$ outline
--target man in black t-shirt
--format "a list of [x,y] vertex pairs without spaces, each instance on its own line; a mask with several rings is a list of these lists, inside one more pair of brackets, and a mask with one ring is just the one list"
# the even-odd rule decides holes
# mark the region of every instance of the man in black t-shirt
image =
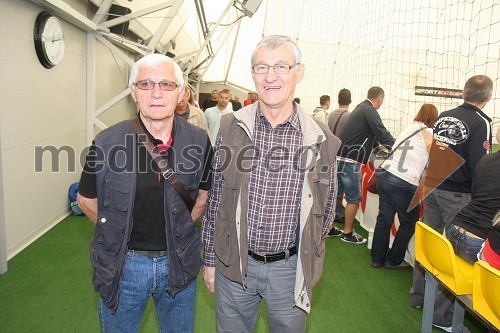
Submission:
[[218,90],[214,90],[216,89],[212,90],[210,98],[209,98],[203,102],[202,109],[204,111],[209,108],[212,107],[216,106],[218,103]]
[[[89,248],[93,267],[94,289],[99,292],[99,318],[103,332],[138,331],[143,313],[150,295],[154,299],[160,330],[172,332],[192,332],[194,324],[194,309],[196,290],[196,279],[201,266],[200,252],[202,247],[200,234],[193,221],[199,218],[203,212],[211,182],[210,171],[212,149],[206,131],[186,122],[182,117],[175,115],[175,109],[183,94],[183,74],[179,66],[169,58],[160,54],[150,54],[139,60],[132,68],[129,81],[130,92],[139,109],[138,119],[122,121],[100,132],[94,140],[89,152],[79,186],[78,203],[82,210],[96,226],[94,236]],[[157,158],[153,159],[142,142],[152,143]],[[166,160],[175,175],[168,171],[164,173],[159,167]],[[175,184],[171,184],[171,179],[176,179],[188,194],[182,195]],[[136,133],[143,132],[141,142]]]

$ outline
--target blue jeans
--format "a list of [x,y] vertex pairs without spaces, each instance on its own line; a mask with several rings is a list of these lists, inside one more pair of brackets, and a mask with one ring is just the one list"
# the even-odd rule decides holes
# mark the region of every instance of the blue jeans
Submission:
[[175,332],[184,333],[193,331],[194,321],[194,311],[196,291],[196,279],[188,287],[180,292],[173,298],[167,293],[168,281],[168,256],[155,258],[139,255],[130,250],[126,256],[124,272],[120,287],[119,303],[116,314],[112,314],[110,309],[106,307],[102,300],[99,301],[99,316],[102,332],[106,333],[117,332],[137,332],[148,300],[152,295],[155,305],[159,324],[160,332]]
[[339,178],[337,178],[337,188],[338,188],[336,200],[335,215],[335,220],[344,218],[343,206],[342,202],[344,194],[343,189],[342,187],[342,191],[340,190],[341,182]]
[[[380,264],[398,265],[403,261],[408,244],[414,233],[415,229],[415,225],[419,217],[419,205],[408,211],[417,187],[388,172],[384,172],[377,175],[377,189],[379,193],[379,212],[374,231],[371,253],[373,263]],[[400,225],[390,250],[388,252],[390,237],[391,227],[397,212]]]
[[265,301],[267,312],[267,316],[270,332],[277,333],[281,332],[286,333],[305,333],[306,319],[306,312],[294,306],[295,301],[294,296],[295,279],[297,263],[297,254],[287,259],[268,263],[259,262],[248,256],[247,286],[245,290],[239,283],[229,280],[218,271],[215,272],[215,289],[216,323],[218,333],[228,332],[249,333],[253,332],[261,300]]
[[481,250],[482,245],[485,241],[485,239],[468,235],[466,233],[464,230],[460,231],[457,226],[452,224],[450,227],[446,228],[446,235],[450,242],[456,254],[469,263],[474,264],[478,260],[477,257],[478,252]]
[[356,163],[350,163],[338,160],[337,163],[338,189],[338,193],[345,193],[346,197],[346,202],[351,204],[355,204],[361,202],[360,182],[361,176],[360,165]]

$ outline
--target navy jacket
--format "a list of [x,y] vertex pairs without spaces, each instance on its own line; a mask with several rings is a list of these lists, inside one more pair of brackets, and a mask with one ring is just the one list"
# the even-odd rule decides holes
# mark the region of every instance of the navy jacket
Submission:
[[[105,155],[96,159],[106,162],[99,165],[99,170],[96,175],[98,210],[98,215],[94,237],[89,247],[91,260],[93,267],[93,279],[94,287],[109,308],[116,312],[129,236],[132,229],[132,216],[136,186],[136,174],[137,158],[135,151],[137,137],[130,120],[119,123],[99,133],[94,141],[98,151]],[[183,201],[169,182],[165,180],[164,199],[168,256],[169,260],[168,271],[168,292],[173,296],[186,287],[196,278],[202,264],[200,253],[202,246],[200,234],[193,221],[190,213]],[[180,181],[195,201],[203,173],[203,165],[192,165],[198,163],[204,163],[208,137],[205,131],[180,119],[175,118],[174,125],[175,140],[169,152],[174,154],[174,161],[170,166],[176,173]],[[183,152],[188,146],[196,148]]]
[[388,130],[384,126],[378,112],[373,106],[369,100],[366,100],[357,105],[350,115],[338,136],[342,143],[341,149],[339,151],[338,156],[351,159],[359,162],[365,164],[368,160],[376,139],[385,146],[390,147],[394,144],[395,140]]

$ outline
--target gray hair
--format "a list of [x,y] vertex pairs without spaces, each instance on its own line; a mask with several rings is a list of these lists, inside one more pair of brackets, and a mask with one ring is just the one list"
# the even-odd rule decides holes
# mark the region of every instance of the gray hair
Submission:
[[155,67],[165,63],[173,65],[174,69],[174,76],[176,80],[179,87],[182,87],[184,84],[184,80],[183,73],[181,69],[177,63],[170,58],[165,55],[156,53],[147,55],[138,60],[132,67],[129,79],[129,88],[135,83],[137,78],[139,74],[139,70],[142,66],[151,67]]
[[282,35],[271,35],[263,38],[256,46],[252,53],[251,58],[251,65],[253,65],[257,51],[261,48],[264,48],[268,50],[273,50],[283,45],[285,45],[289,48],[293,55],[296,64],[302,64],[302,56],[300,51],[298,47],[294,41],[290,37]]
[[478,103],[478,104],[486,102],[491,97],[493,89],[493,82],[488,76],[484,75],[477,75],[468,79],[464,86],[463,93],[464,102]]

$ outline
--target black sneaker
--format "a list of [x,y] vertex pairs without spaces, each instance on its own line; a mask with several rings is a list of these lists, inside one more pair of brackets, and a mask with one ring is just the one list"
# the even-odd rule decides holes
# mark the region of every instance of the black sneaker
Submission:
[[342,241],[354,244],[363,244],[367,243],[367,239],[364,239],[361,235],[357,234],[354,230],[349,234],[346,234],[342,233],[341,238]]
[[333,226],[331,230],[330,230],[326,236],[326,237],[330,238],[328,237],[337,237],[343,234],[341,230],[334,226]]

